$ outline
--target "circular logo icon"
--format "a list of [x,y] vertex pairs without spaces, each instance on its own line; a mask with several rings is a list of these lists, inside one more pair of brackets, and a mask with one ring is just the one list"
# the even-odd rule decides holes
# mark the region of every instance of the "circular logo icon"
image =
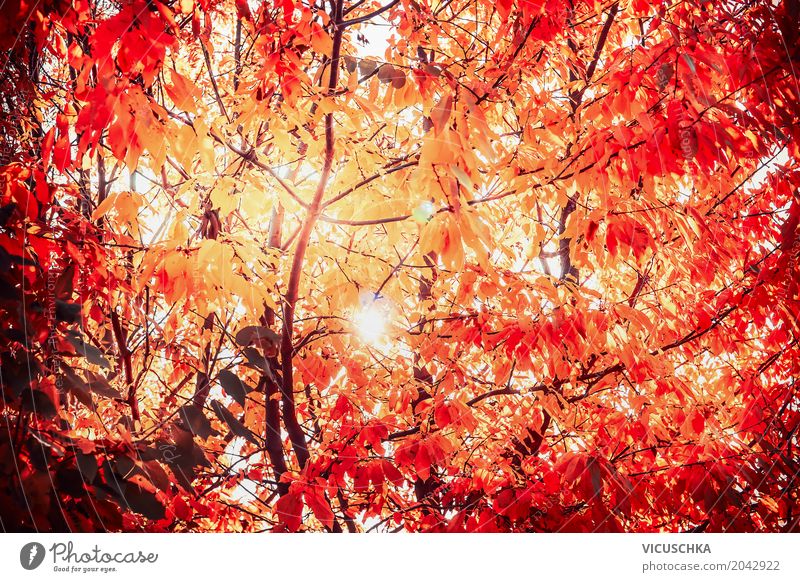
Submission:
[[46,552],[44,546],[37,542],[30,542],[23,546],[20,552],[20,562],[23,568],[27,570],[33,570],[41,565],[45,557]]

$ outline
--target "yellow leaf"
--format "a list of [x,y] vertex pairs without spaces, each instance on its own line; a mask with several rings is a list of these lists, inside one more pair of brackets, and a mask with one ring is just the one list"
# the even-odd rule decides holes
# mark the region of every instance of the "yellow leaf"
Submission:
[[444,242],[446,227],[445,223],[446,217],[446,213],[441,213],[436,215],[422,227],[419,244],[420,251],[422,255],[426,255],[430,253],[439,254]]
[[311,35],[310,42],[312,47],[316,52],[330,56],[332,52],[332,40],[322,28],[316,28]]
[[236,193],[236,183],[230,176],[226,176],[219,179],[210,194],[210,199],[213,206],[218,208],[221,215],[227,215],[234,211],[238,205],[239,197]]
[[463,186],[468,190],[466,191],[471,191],[474,186],[472,180],[468,174],[460,167],[456,164],[451,164],[450,168],[453,174],[459,182]]
[[171,79],[171,84],[164,84],[164,87],[169,97],[177,107],[191,113],[197,113],[195,101],[201,97],[201,93],[194,83],[173,69],[170,73]]
[[446,126],[449,121],[452,111],[452,104],[453,102],[451,93],[443,96],[432,109],[430,116],[436,133],[440,133]]

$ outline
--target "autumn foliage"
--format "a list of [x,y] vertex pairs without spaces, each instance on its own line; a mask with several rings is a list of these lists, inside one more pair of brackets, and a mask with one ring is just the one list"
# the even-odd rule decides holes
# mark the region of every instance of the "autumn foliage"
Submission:
[[13,531],[789,531],[798,529],[800,238],[800,3],[796,0],[646,2],[642,0],[334,0],[326,2],[235,0],[9,0],[0,16],[0,528]]

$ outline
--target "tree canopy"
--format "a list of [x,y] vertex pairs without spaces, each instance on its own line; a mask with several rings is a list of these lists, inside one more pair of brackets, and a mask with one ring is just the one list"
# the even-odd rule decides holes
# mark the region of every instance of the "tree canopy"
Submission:
[[7,0],[0,15],[0,528],[15,531],[789,531],[798,529],[800,323],[800,148],[800,1],[540,0],[164,0]]

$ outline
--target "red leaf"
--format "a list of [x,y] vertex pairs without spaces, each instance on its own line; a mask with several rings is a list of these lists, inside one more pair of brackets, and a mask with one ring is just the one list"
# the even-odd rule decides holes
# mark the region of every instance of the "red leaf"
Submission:
[[318,493],[315,489],[314,491],[306,491],[304,496],[307,504],[311,509],[318,520],[329,529],[332,528],[334,520],[334,514],[330,507],[321,490]]
[[701,412],[695,410],[692,412],[691,419],[691,426],[694,433],[699,435],[704,431],[705,425],[705,419]]
[[428,479],[430,475],[430,458],[426,444],[420,443],[418,447],[414,463],[415,468],[419,477],[424,480]]
[[401,485],[403,483],[404,479],[403,475],[400,472],[392,463],[387,460],[383,460],[382,464],[384,473],[388,481],[397,486]]
[[613,256],[617,255],[618,246],[618,242],[617,237],[611,225],[609,225],[606,231],[606,243],[609,253]]
[[300,496],[293,493],[288,493],[280,498],[276,504],[279,518],[286,526],[289,530],[293,532],[298,530],[302,522],[302,516],[304,505]]

